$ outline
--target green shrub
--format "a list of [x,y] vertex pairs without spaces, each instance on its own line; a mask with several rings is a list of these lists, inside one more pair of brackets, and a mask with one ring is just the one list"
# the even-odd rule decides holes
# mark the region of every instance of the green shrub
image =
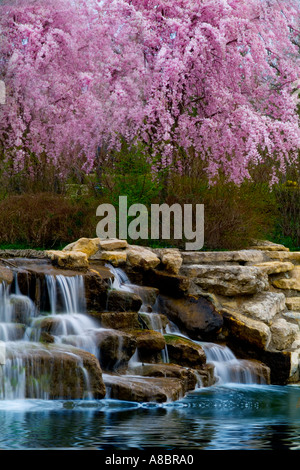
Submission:
[[31,194],[13,195],[6,198],[0,202],[0,245],[6,245],[25,246],[37,248],[50,248],[62,246],[81,237],[96,237],[96,208],[99,203],[95,200],[88,200],[84,202],[81,200],[71,200],[61,195],[49,193],[39,193],[37,194]]

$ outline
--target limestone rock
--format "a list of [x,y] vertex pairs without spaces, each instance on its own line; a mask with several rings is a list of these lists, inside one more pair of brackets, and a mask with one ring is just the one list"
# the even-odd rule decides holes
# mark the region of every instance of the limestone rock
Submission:
[[111,290],[108,292],[107,303],[107,307],[106,305],[108,311],[119,311],[117,312],[126,311],[130,311],[134,312],[134,311],[138,312],[142,304],[142,300],[139,295],[132,292],[120,290],[121,291],[115,290]]
[[116,239],[106,239],[104,240],[100,240],[99,244],[101,249],[104,250],[111,251],[123,249],[127,248],[128,244],[126,240]]
[[241,296],[234,298],[219,298],[220,302],[225,309],[229,309],[241,314],[266,323],[270,324],[275,316],[285,310],[285,297],[283,293],[267,292],[263,292],[250,297]]
[[113,329],[100,329],[95,332],[94,336],[99,352],[99,360],[102,370],[107,371],[113,371],[127,368],[129,360],[135,352],[137,343],[135,337],[131,334]]
[[69,244],[65,247],[64,246],[63,251],[69,252],[70,251],[81,252],[86,254],[88,259],[89,258],[97,252],[99,248],[99,238],[89,239],[91,238],[80,238],[80,239],[74,242]]
[[128,330],[137,329],[141,328],[138,312],[90,312],[91,315],[99,320],[103,328],[110,328],[127,331]]
[[182,381],[177,378],[149,377],[121,376],[103,374],[104,382],[108,392],[108,396],[113,399],[138,402],[154,402],[161,403],[178,400],[184,396],[184,391]]
[[162,249],[160,252],[161,260],[164,266],[166,271],[172,274],[178,274],[181,266],[182,264],[182,257],[180,251],[176,249]]
[[245,316],[235,312],[224,310],[223,316],[224,320],[224,326],[228,329],[228,333],[231,339],[235,342],[240,342],[248,344],[252,347],[256,348],[260,350],[266,350],[270,344],[271,336],[271,332],[269,326],[262,322]]
[[106,268],[102,266],[102,270],[96,267],[88,270],[84,275],[84,283],[85,289],[86,305],[87,311],[103,310],[106,308],[108,292],[111,284],[111,275],[110,271]]
[[151,377],[177,378],[181,380],[183,387],[185,393],[195,388],[197,384],[199,379],[198,372],[191,369],[174,364],[145,364],[139,365],[133,368],[132,372],[136,375]]
[[292,263],[296,264],[300,262],[300,252],[278,251],[268,251],[267,254],[268,258],[278,260],[282,262],[287,261],[294,262]]
[[182,252],[183,264],[220,264],[230,262],[250,262],[255,263],[264,261],[264,256],[262,252],[257,250],[241,250],[239,251],[231,251],[209,252]]
[[[18,361],[18,364],[22,363],[25,368],[26,384],[26,398],[42,398],[46,395],[51,399],[81,399],[85,397],[87,393],[91,392],[94,398],[101,399],[105,397],[105,387],[102,378],[102,372],[98,361],[95,356],[87,352],[69,345],[57,344],[46,344],[26,342],[22,342],[11,343],[6,348],[6,361]],[[87,384],[86,376],[87,374],[89,379]]]
[[3,266],[0,265],[0,283],[4,281],[5,283],[10,284],[12,283],[13,279],[13,272],[10,268]]
[[243,294],[254,294],[265,290],[269,287],[268,276],[257,267],[247,266],[234,266],[186,265],[181,269],[181,273],[192,278],[195,284],[208,291],[226,296],[234,296]]
[[288,248],[281,244],[276,243],[266,240],[254,240],[253,243],[253,249],[265,251],[289,251],[289,248]]
[[300,266],[295,266],[293,270],[289,272],[289,277],[273,280],[272,283],[275,287],[279,288],[279,289],[300,291]]
[[288,322],[283,318],[280,318],[273,323],[270,328],[272,335],[270,347],[279,350],[284,350],[289,348],[295,340],[299,332],[299,326]]
[[165,271],[161,271],[153,269],[144,272],[143,280],[143,284],[157,288],[158,288],[161,293],[175,298],[180,297],[186,294],[189,290],[191,286],[191,280],[187,276],[179,275],[174,275]]
[[138,356],[139,361],[149,363],[154,363],[162,361],[162,357],[161,352],[164,350],[166,343],[163,335],[159,332],[151,330],[137,330],[129,332],[136,337]]
[[300,296],[298,297],[287,297],[286,300],[286,305],[289,310],[299,311],[300,313]]
[[84,270],[88,269],[89,264],[88,262],[88,258],[87,254],[79,251],[65,251],[53,250],[49,250],[45,252],[50,259],[53,265],[63,269],[69,269]]
[[126,263],[127,259],[127,255],[126,251],[119,251],[115,250],[117,251],[102,251],[100,256],[99,259],[107,262],[112,264],[113,266],[117,267]]
[[200,345],[193,342],[185,338],[173,335],[165,335],[165,339],[167,344],[167,348],[170,362],[195,369],[201,369],[206,362],[206,357],[205,353],[203,349]]
[[271,274],[275,274],[290,271],[294,269],[294,264],[290,262],[270,261],[269,262],[265,262],[256,264],[253,265],[263,270],[266,274],[270,275]]
[[157,255],[150,250],[140,246],[130,245],[127,251],[127,262],[130,266],[135,267],[141,268],[145,270],[153,269],[160,264],[160,260]]
[[161,313],[165,315],[194,340],[205,340],[212,339],[219,331],[222,328],[223,322],[222,316],[217,311],[212,303],[206,298],[199,296],[187,296],[177,299],[160,295],[158,298],[158,308]]

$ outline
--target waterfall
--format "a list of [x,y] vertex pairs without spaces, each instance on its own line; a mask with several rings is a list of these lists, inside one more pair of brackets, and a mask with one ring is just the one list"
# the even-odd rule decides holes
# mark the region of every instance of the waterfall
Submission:
[[[0,346],[4,346],[1,350],[0,381],[0,399],[18,399],[31,398],[48,399],[50,395],[50,380],[52,373],[61,374],[62,383],[64,367],[62,358],[59,366],[61,371],[54,370],[59,361],[55,362],[53,354],[60,351],[56,348],[55,353],[40,341],[43,321],[48,321],[52,328],[51,333],[56,344],[64,346],[60,353],[75,359],[78,376],[72,378],[72,395],[76,389],[75,396],[80,396],[82,387],[84,387],[84,396],[91,398],[90,390],[89,375],[80,356],[72,352],[73,347],[79,348],[96,355],[97,351],[95,337],[95,333],[99,327],[97,322],[86,315],[84,281],[83,276],[45,275],[45,284],[50,306],[50,312],[39,311],[33,300],[22,294],[19,288],[17,274],[15,273],[13,286],[9,285],[4,282],[0,283]],[[66,394],[66,383],[62,387],[62,393]]]
[[[206,355],[207,363],[212,363],[215,368],[215,374],[218,384],[238,383],[241,384],[264,384],[265,382],[263,375],[257,373],[259,366],[254,367],[251,361],[237,359],[229,347],[220,345],[213,343],[209,343],[198,341],[193,341],[197,344],[201,345]],[[156,301],[151,306],[151,313],[148,309],[145,292],[142,287],[131,284],[125,272],[120,268],[115,268],[108,264],[106,265],[114,275],[114,280],[111,287],[120,290],[125,290],[138,293],[142,299],[143,303],[139,312],[147,315],[152,329],[159,332],[164,333],[161,319],[159,313],[160,313]],[[166,328],[166,332],[187,338],[192,342],[192,339],[181,333],[180,329],[174,323],[170,321]],[[169,361],[167,345],[162,352],[162,358],[163,362],[168,363]],[[132,364],[139,362],[137,353],[132,359]]]
[[237,359],[233,353],[228,347],[212,343],[201,343],[206,355],[207,362],[214,364],[215,368],[215,374],[219,384],[235,383],[244,384],[254,384],[265,383],[261,376],[257,374],[257,372],[250,361],[242,360]]

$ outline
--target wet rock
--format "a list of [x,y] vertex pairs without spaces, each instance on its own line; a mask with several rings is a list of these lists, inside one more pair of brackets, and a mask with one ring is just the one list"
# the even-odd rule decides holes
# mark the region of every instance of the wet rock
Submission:
[[142,327],[139,321],[139,317],[138,312],[90,312],[90,315],[99,320],[103,328],[111,328],[121,330],[127,330],[138,329]]
[[197,371],[174,364],[148,364],[144,365],[140,365],[134,368],[132,372],[133,374],[138,375],[150,377],[174,378],[178,378],[182,381],[184,393],[195,389],[199,381],[199,375]]
[[247,266],[243,266],[191,265],[187,265],[181,268],[181,273],[193,279],[193,283],[210,292],[226,296],[232,296],[258,293],[268,288],[269,284],[267,275],[257,267]]
[[143,327],[150,330],[164,331],[165,333],[166,327],[169,323],[168,319],[165,315],[156,313],[147,313],[139,312],[139,318],[141,322]]
[[125,311],[139,311],[142,304],[142,300],[139,295],[132,292],[127,291],[109,290],[107,298],[107,310],[112,311],[120,311],[118,312]]
[[185,338],[173,335],[164,335],[166,341],[169,359],[171,363],[178,364],[185,367],[189,367],[193,369],[201,369],[206,362],[206,357],[205,353],[203,349],[200,345],[193,342]]
[[153,287],[158,288],[161,294],[168,295],[175,298],[181,297],[187,293],[191,285],[191,280],[186,276],[179,275],[175,275],[168,273],[164,271],[154,270],[151,269],[143,273],[143,277],[141,281],[145,285]]
[[148,363],[160,362],[162,361],[161,352],[165,347],[166,343],[163,335],[159,332],[151,330],[134,330],[129,332],[135,336],[138,354],[138,357],[141,362],[150,362]]
[[165,315],[190,337],[197,340],[202,339],[206,340],[215,337],[222,327],[223,323],[222,317],[211,302],[207,298],[199,296],[187,296],[177,299],[160,295],[158,298],[158,308],[161,313]]
[[86,302],[86,307],[88,311],[100,310],[104,310],[106,308],[108,292],[110,288],[112,276],[108,268],[102,267],[91,266],[91,269],[87,271],[84,275],[84,279]]
[[89,391],[94,397],[99,399],[104,398],[106,392],[99,363],[95,356],[87,352],[69,345],[61,345],[24,342],[18,342],[6,348],[6,364],[10,361],[16,361],[18,358],[24,368],[26,379],[26,398],[42,398],[46,396],[50,399],[83,399]]
[[180,379],[173,378],[151,377],[119,376],[106,374],[103,374],[103,377],[107,391],[107,395],[111,398],[128,401],[141,402],[154,402],[161,403],[178,400],[184,396],[184,392],[182,382]]
[[95,342],[99,351],[99,360],[102,370],[109,371],[126,370],[129,361],[136,349],[137,343],[134,336],[125,332],[112,329],[105,329],[103,330],[97,330],[94,335]]

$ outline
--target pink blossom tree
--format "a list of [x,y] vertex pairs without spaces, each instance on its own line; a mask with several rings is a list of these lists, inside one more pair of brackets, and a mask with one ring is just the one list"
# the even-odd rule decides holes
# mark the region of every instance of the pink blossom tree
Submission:
[[18,0],[0,5],[0,26],[2,33],[0,59],[1,78],[5,80],[7,91],[6,105],[1,107],[0,126],[0,141],[5,150],[5,157],[17,173],[25,168],[34,173],[34,162],[43,158],[55,166],[62,176],[78,165],[88,172],[95,168],[97,148],[105,145],[107,149],[117,147],[122,136],[130,143],[143,142],[154,172],[175,167],[179,171],[190,171],[189,151],[202,160],[211,181],[221,172],[230,180],[239,183],[250,176],[250,167],[260,165],[266,157],[273,161],[272,182],[297,158],[300,141],[299,122],[293,95],[295,81],[299,78],[299,61],[298,34],[299,2],[291,0],[179,0],[175,1],[149,0],[47,0]]

